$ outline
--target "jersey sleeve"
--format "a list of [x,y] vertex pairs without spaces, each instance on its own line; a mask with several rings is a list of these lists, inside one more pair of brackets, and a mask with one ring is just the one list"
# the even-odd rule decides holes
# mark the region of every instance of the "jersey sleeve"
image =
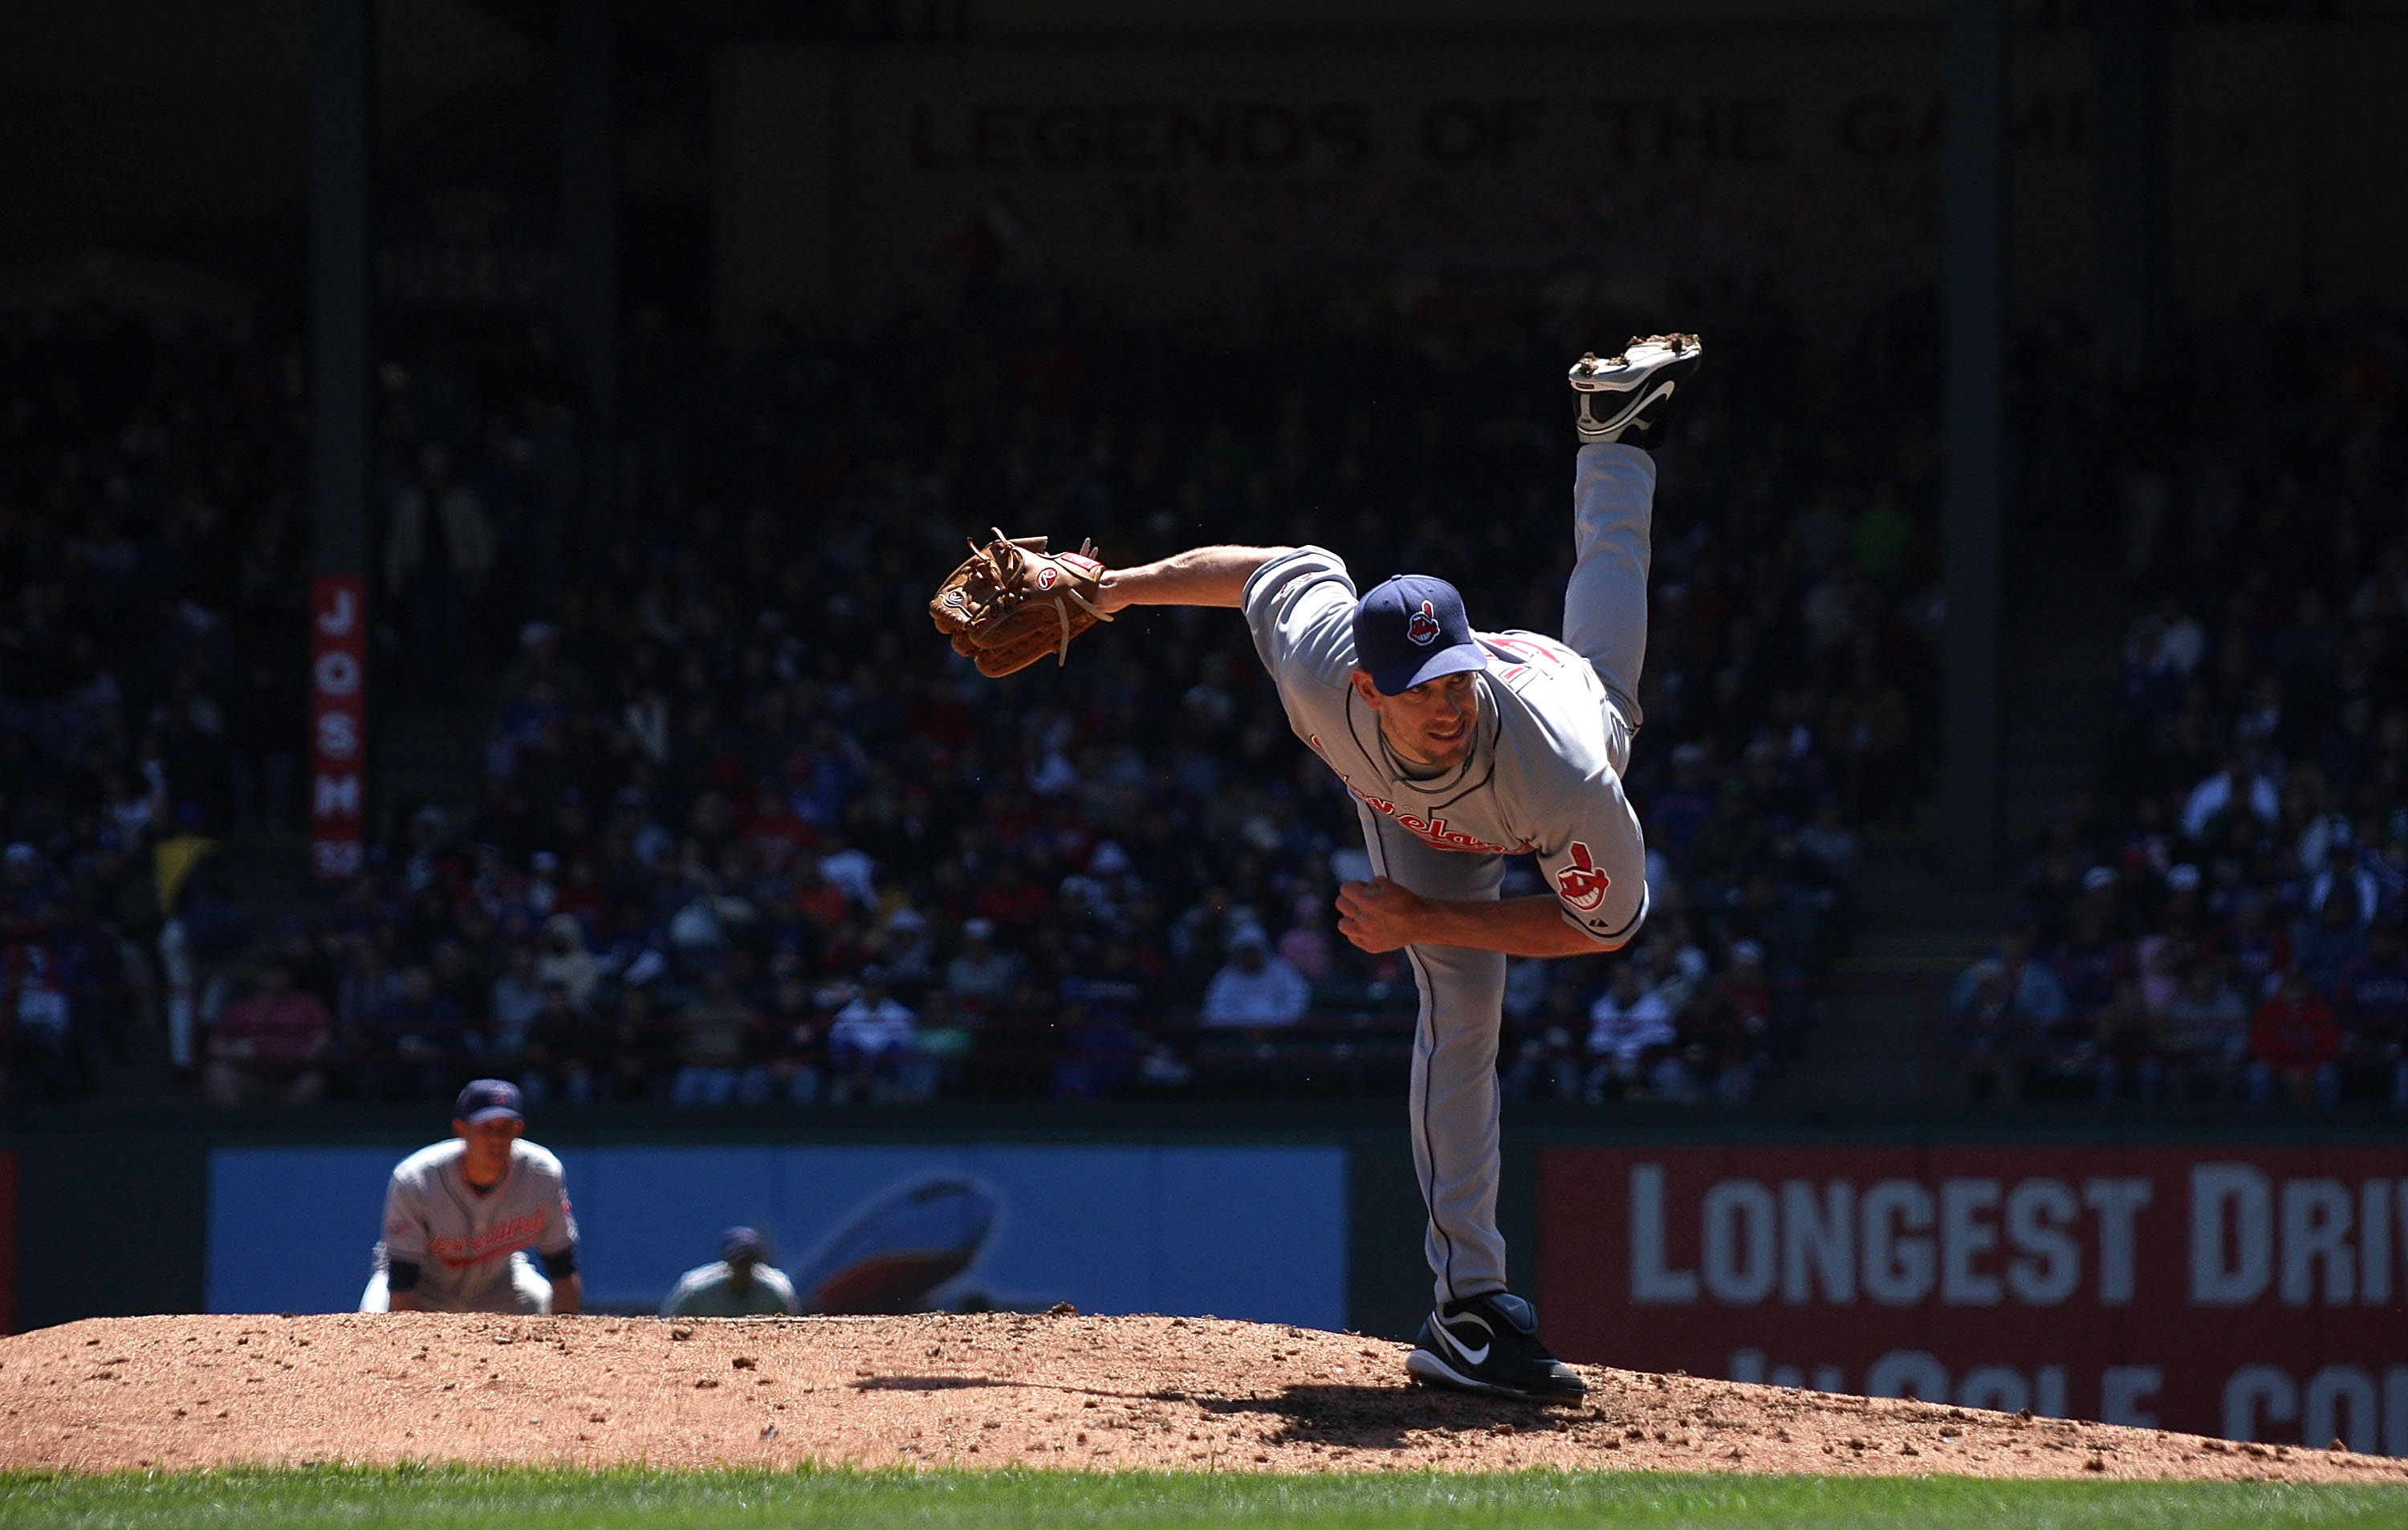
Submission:
[[687,1315],[685,1308],[692,1300],[709,1265],[683,1273],[663,1301],[658,1314],[666,1319]]
[[381,1240],[386,1262],[426,1263],[431,1234],[424,1208],[423,1181],[398,1165],[389,1180],[383,1210]]
[[801,1315],[800,1306],[791,1280],[782,1271],[767,1265],[756,1266],[754,1280],[777,1296],[786,1315]]
[[1299,737],[1312,731],[1299,711],[1298,696],[1311,692],[1343,691],[1355,662],[1353,641],[1353,615],[1357,594],[1341,558],[1323,549],[1305,545],[1267,562],[1248,579],[1240,600],[1260,659],[1280,691]]
[[577,1229],[565,1182],[565,1174],[554,1157],[545,1166],[549,1180],[544,1198],[545,1232],[537,1243],[538,1252],[551,1254],[573,1248],[577,1240]]
[[1607,951],[1619,949],[1633,937],[1648,912],[1645,851],[1641,827],[1616,775],[1602,769],[1567,796],[1578,806],[1554,841],[1539,847],[1538,862],[1565,920]]

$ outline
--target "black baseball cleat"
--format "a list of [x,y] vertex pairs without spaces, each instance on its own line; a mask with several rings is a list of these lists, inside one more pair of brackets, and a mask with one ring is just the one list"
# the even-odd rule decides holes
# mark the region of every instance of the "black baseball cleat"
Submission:
[[1570,367],[1569,380],[1578,396],[1576,428],[1582,444],[1623,441],[1643,447],[1659,438],[1656,435],[1665,403],[1692,377],[1703,353],[1697,336],[1677,334],[1631,339],[1622,353],[1601,359],[1593,354],[1584,355]]
[[1424,1384],[1531,1401],[1575,1401],[1584,1394],[1584,1385],[1576,1374],[1551,1355],[1537,1336],[1536,1311],[1526,1300],[1500,1291],[1440,1305],[1425,1322],[1405,1365],[1410,1376]]

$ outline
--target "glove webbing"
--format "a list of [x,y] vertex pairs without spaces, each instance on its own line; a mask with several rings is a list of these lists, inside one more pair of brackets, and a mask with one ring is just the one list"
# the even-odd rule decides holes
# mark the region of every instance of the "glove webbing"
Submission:
[[[1066,581],[1062,589],[1051,597],[1026,597],[1055,610],[1061,632],[1057,649],[1057,667],[1067,666],[1068,649],[1074,635],[1063,600],[1065,596],[1080,605],[1096,621],[1109,622],[1114,619],[1080,593],[1073,583]],[[990,547],[982,548],[971,541],[969,551],[984,564],[998,588],[1008,587],[1008,582]],[[1018,539],[1005,537],[999,527],[991,527],[994,542],[1026,549],[1033,543],[1041,547],[1044,537]],[[1078,555],[1094,561],[1095,545],[1091,539],[1083,539]]]

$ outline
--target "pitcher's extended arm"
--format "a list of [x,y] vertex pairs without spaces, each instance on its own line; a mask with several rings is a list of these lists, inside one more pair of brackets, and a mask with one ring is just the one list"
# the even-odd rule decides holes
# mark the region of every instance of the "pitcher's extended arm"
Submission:
[[1108,570],[1102,580],[1100,606],[1110,613],[1138,605],[1240,608],[1245,583],[1261,565],[1291,550],[1283,548],[1257,548],[1220,545],[1194,549],[1147,565]]

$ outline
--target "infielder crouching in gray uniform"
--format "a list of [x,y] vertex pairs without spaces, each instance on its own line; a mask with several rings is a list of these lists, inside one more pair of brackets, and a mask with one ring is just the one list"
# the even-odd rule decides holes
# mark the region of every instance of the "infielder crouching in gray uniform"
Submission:
[[[519,1088],[502,1080],[479,1080],[464,1087],[455,1104],[452,1138],[412,1152],[393,1170],[385,1200],[382,1238],[375,1249],[375,1269],[361,1300],[360,1311],[576,1313],[581,1308],[581,1280],[575,1265],[577,1233],[559,1160],[543,1147],[522,1140],[524,1126]],[[546,1271],[537,1271],[528,1251],[541,1254]]]
[[[1413,1155],[1428,1213],[1426,1246],[1437,1298],[1406,1366],[1423,1382],[1528,1398],[1578,1398],[1584,1383],[1543,1347],[1531,1304],[1510,1294],[1495,1208],[1500,1163],[1497,1062],[1507,956],[1561,957],[1617,950],[1634,936],[1647,909],[1642,833],[1621,784],[1641,715],[1636,697],[1645,648],[1654,463],[1644,450],[1665,404],[1702,357],[1695,336],[1636,339],[1615,358],[1584,357],[1571,370],[1579,446],[1574,491],[1576,565],[1567,591],[1563,640],[1527,632],[1476,633],[1453,585],[1432,576],[1402,575],[1359,597],[1340,558],[1320,548],[1207,547],[1102,577],[1106,613],[1142,604],[1242,608],[1294,730],[1345,782],[1357,803],[1374,878],[1340,889],[1340,932],[1366,951],[1406,951],[1421,997],[1411,1080]],[[1551,894],[1500,898],[1507,856],[1535,854]]]

